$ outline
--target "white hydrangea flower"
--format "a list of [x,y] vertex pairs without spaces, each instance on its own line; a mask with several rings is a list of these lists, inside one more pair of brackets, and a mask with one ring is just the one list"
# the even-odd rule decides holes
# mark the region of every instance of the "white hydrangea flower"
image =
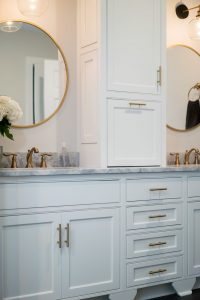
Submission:
[[0,96],[0,122],[5,116],[11,124],[15,122],[20,118],[21,118],[23,114],[21,109],[18,103],[14,100],[7,96]]

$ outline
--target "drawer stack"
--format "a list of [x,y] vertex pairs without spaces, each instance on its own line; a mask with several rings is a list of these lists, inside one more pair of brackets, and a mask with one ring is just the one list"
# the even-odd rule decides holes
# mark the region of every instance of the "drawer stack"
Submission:
[[141,286],[157,282],[169,281],[182,276],[182,271],[183,259],[181,251],[183,247],[182,234],[183,217],[182,196],[182,178],[177,177],[175,178],[153,178],[127,179],[126,184],[126,263],[127,287],[136,286]]

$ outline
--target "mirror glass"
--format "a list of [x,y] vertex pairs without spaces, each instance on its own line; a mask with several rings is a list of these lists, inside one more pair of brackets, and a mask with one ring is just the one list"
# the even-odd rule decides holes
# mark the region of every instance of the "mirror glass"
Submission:
[[7,26],[8,21],[0,24],[0,39],[1,43],[0,52],[0,95],[7,95],[18,102],[23,112],[23,116],[14,127],[31,127],[45,122],[55,114],[63,102],[67,89],[68,81],[68,77],[66,61],[60,48],[54,40],[42,29],[32,24],[24,22],[13,21],[16,26]]
[[200,58],[198,53],[193,49],[187,46],[183,45],[177,45],[171,47],[167,49],[167,123],[169,128],[176,130],[183,131],[194,128],[200,123],[200,108],[199,104],[200,92],[200,72]]

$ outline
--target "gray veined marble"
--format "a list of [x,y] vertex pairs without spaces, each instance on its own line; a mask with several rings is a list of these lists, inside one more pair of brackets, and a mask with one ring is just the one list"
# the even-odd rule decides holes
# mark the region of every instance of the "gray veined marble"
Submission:
[[117,168],[119,167],[111,168],[97,168],[99,169],[91,168],[68,167],[53,167],[45,169],[38,168],[28,169],[23,168],[13,169],[5,168],[0,170],[0,177],[19,176],[44,176],[67,175],[79,175],[102,174],[123,174],[146,173],[153,173],[176,172],[200,172],[200,166],[192,165],[187,166],[183,166],[177,167],[173,166],[161,167],[125,167]]

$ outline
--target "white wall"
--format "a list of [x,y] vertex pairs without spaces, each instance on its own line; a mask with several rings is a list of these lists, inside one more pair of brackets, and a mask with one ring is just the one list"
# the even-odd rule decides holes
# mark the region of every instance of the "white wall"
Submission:
[[[200,40],[198,41],[191,40],[188,35],[188,24],[191,19],[195,17],[197,10],[192,10],[189,15],[187,19],[182,20],[177,17],[175,11],[175,6],[180,1],[174,0],[167,0],[167,46],[171,46],[177,44],[184,44],[192,47],[200,52]],[[195,146],[196,147],[200,148],[200,127],[195,129],[187,132],[178,132],[167,129],[167,152],[184,152],[185,150]],[[182,2],[189,8],[193,7],[200,4],[200,1],[196,0],[186,0]]]
[[29,21],[41,27],[49,33],[55,39],[62,49],[68,63],[69,75],[69,87],[66,99],[60,111],[50,120],[46,123],[34,128],[20,129],[11,129],[14,136],[14,142],[0,136],[0,144],[4,146],[4,151],[16,151],[23,152],[33,146],[37,146],[41,152],[44,151],[59,151],[63,141],[65,141],[71,150],[76,150],[77,148],[76,108],[76,0],[50,0],[50,5],[47,11],[40,17],[25,17],[21,15],[17,7],[17,0],[0,0],[0,21],[11,19]]

